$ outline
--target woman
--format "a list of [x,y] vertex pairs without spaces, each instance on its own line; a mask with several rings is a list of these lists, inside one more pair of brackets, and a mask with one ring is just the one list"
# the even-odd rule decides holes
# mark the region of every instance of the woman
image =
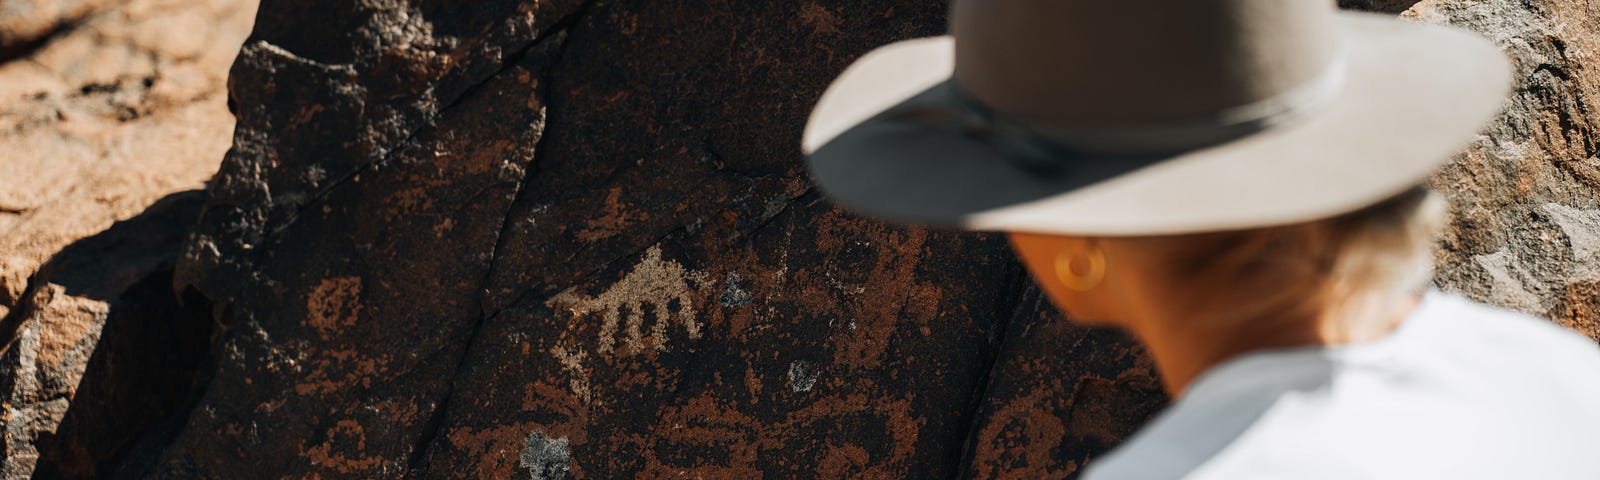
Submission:
[[1175,403],[1121,447],[1089,466],[1088,479],[1161,478],[1600,478],[1600,455],[1591,452],[1600,433],[1600,351],[1591,341],[1542,321],[1427,290],[1431,244],[1443,222],[1442,201],[1419,185],[1496,112],[1509,84],[1509,67],[1496,48],[1469,32],[1369,15],[1337,12],[1330,1],[1176,0],[1129,2],[1074,0],[956,0],[949,36],[893,43],[870,53],[844,72],[817,104],[803,142],[815,182],[840,205],[893,221],[1003,231],[1043,290],[1077,321],[1126,328],[1148,348]]

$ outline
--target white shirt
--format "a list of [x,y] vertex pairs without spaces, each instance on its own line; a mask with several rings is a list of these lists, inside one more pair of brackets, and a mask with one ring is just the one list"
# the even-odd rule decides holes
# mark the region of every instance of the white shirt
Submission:
[[1201,375],[1177,401],[1124,444],[1088,466],[1085,480],[1168,479],[1244,480],[1267,479],[1569,479],[1600,480],[1600,348],[1591,340],[1540,319],[1479,304],[1448,293],[1431,292],[1396,330],[1377,342],[1250,353],[1220,364]]

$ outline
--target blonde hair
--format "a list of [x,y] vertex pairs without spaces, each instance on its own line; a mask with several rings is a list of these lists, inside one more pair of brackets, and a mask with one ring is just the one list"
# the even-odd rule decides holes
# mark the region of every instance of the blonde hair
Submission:
[[1367,315],[1428,286],[1432,272],[1431,246],[1446,222],[1446,205],[1438,195],[1423,187],[1417,187],[1360,210],[1326,219],[1278,227],[1186,235],[1114,239],[1159,262],[1165,276],[1185,291],[1174,300],[1194,312],[1209,312],[1211,318],[1198,318],[1194,321],[1237,322],[1292,315],[1318,315],[1333,307],[1339,314]]

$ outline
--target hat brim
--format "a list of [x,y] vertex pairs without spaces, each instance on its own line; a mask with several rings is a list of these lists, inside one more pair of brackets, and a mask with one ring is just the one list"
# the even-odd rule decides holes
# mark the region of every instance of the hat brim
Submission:
[[845,71],[825,92],[808,121],[803,143],[809,169],[817,185],[838,204],[861,213],[893,221],[970,229],[1109,236],[1156,235],[1231,230],[1289,224],[1334,216],[1368,206],[1417,185],[1461,148],[1500,109],[1511,82],[1511,67],[1495,45],[1471,32],[1370,14],[1341,12],[1338,17],[1346,46],[1346,78],[1336,100],[1303,119],[1226,142],[1153,158],[1074,158],[1062,173],[1045,175],[1018,165],[989,143],[961,132],[881,114],[891,108],[919,102],[949,102],[954,46],[949,36],[903,41],[868,53]]

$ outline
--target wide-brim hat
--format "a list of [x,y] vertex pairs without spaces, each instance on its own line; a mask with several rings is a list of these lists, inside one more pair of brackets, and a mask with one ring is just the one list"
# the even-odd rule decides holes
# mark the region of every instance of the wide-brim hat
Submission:
[[1510,85],[1511,67],[1497,47],[1472,32],[1385,16],[1337,11],[1330,0],[1185,0],[1114,2],[1079,0],[956,0],[951,15],[951,35],[898,42],[867,53],[840,75],[821,97],[806,126],[803,147],[814,183],[838,204],[861,213],[893,221],[971,229],[1110,236],[1179,234],[1291,224],[1348,213],[1415,187],[1451,157],[1498,111]]

